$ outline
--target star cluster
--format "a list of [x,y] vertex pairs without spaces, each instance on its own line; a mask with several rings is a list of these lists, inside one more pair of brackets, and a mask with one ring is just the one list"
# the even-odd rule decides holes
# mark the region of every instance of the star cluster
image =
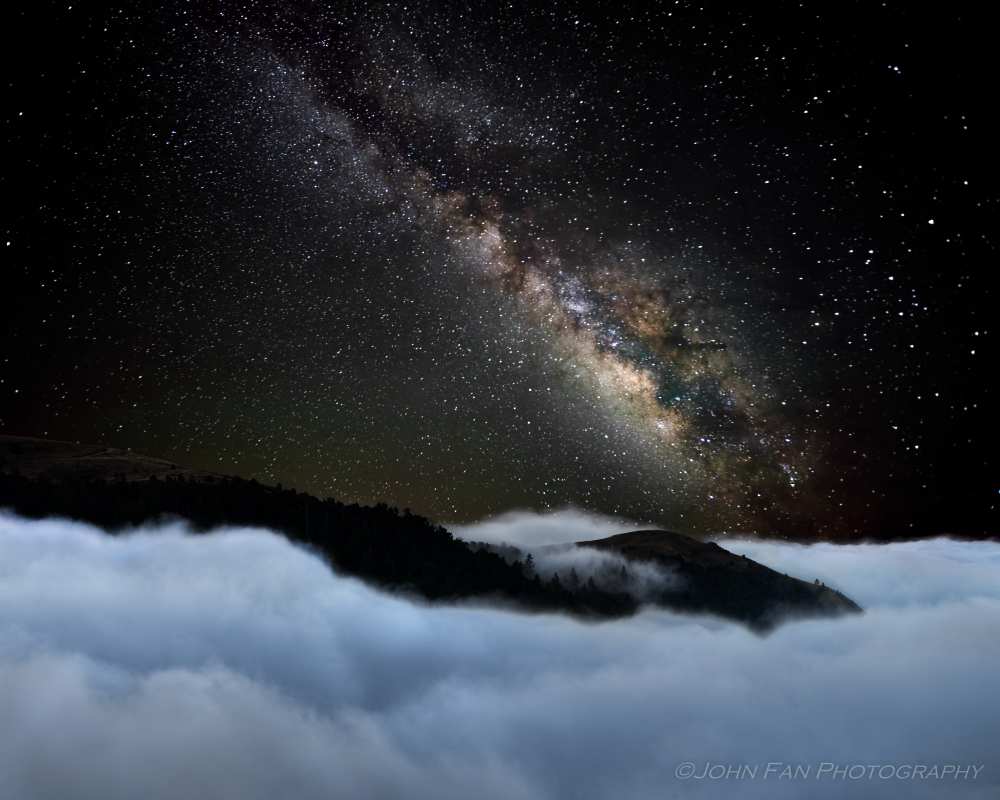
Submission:
[[[889,525],[902,535],[926,526],[981,530],[995,503],[980,433],[990,405],[981,375],[990,339],[987,218],[998,200],[982,157],[968,59],[951,66],[964,91],[927,72],[923,20],[906,9],[868,10],[864,28],[847,11],[815,14],[791,7],[778,15],[675,3],[652,10],[548,4],[475,9],[451,4],[176,3],[148,13],[61,7],[54,23],[22,18],[28,40],[39,28],[72,43],[58,63],[24,65],[5,127],[21,164],[6,180],[24,201],[6,231],[11,286],[19,300],[6,339],[0,425],[11,432],[102,441],[348,500],[392,502],[443,520],[469,520],[510,508],[577,505],[691,531],[750,530],[791,535],[864,534]],[[940,28],[941,42],[958,44],[972,23],[962,18]]]

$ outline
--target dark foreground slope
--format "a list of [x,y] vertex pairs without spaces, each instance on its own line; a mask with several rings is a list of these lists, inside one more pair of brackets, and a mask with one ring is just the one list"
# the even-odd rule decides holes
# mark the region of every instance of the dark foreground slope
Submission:
[[13,472],[28,477],[49,479],[142,481],[154,477],[183,477],[196,480],[225,477],[219,474],[190,469],[166,460],[151,457],[116,448],[18,436],[0,436],[0,473]]
[[[635,613],[640,603],[627,591],[586,583],[570,587],[556,576],[542,581],[526,559],[503,557],[487,548],[471,546],[423,517],[380,504],[372,507],[342,503],[238,478],[188,470],[169,462],[111,449],[19,437],[0,437],[0,506],[29,517],[61,516],[86,521],[113,532],[170,516],[182,517],[200,532],[224,525],[258,526],[275,530],[323,555],[335,568],[388,588],[409,592],[432,601],[485,600],[504,602],[528,610],[560,611],[593,618],[611,618]],[[621,537],[586,544],[597,547],[616,547],[626,558],[653,559],[682,570],[686,587],[656,599],[675,609],[717,613],[761,629],[773,626],[789,610],[797,615],[824,615],[857,609],[852,603],[830,603],[828,593],[727,553],[738,567],[712,569],[669,559],[663,545],[639,547],[640,538],[670,536],[687,548],[716,548],[679,535],[656,532],[631,534],[628,547],[607,544]]]

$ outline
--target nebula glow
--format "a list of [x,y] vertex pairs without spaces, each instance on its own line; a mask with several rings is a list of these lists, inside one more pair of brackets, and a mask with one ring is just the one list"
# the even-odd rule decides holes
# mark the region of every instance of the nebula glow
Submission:
[[[398,237],[404,229],[438,253],[428,267],[444,285],[462,285],[461,292],[499,311],[490,322],[502,340],[536,349],[561,398],[567,396],[598,424],[587,426],[591,449],[615,449],[665,493],[711,507],[717,524],[738,528],[752,526],[759,517],[785,514],[802,506],[816,455],[797,425],[782,413],[779,401],[763,375],[753,376],[746,354],[728,343],[723,330],[737,325],[724,307],[715,304],[649,239],[591,241],[586,219],[562,220],[555,209],[521,204],[495,187],[461,180],[462,188],[444,188],[452,182],[401,152],[399,136],[434,135],[435,146],[459,154],[474,140],[474,158],[489,163],[502,159],[513,140],[468,133],[475,120],[489,117],[490,102],[481,91],[457,100],[458,88],[440,83],[415,52],[410,54],[413,75],[376,69],[366,95],[381,104],[371,115],[394,121],[406,131],[389,139],[389,123],[371,130],[319,94],[303,75],[265,52],[255,51],[252,61],[239,63],[238,74],[247,76],[242,104],[254,110],[262,97],[277,105],[268,112],[281,115],[267,147],[284,159],[307,158],[298,166],[313,175],[313,191],[343,192],[349,184],[354,200],[376,205],[382,235]],[[548,140],[536,146],[525,129],[515,140],[528,164],[548,152]],[[531,124],[508,119],[507,128]],[[428,105],[413,96],[439,98]]]
[[[985,444],[992,406],[982,365],[990,338],[994,181],[972,178],[994,159],[992,137],[978,154],[967,138],[990,127],[975,124],[954,89],[982,79],[961,60],[990,50],[965,44],[983,27],[964,15],[951,57],[941,56],[941,16],[875,5],[863,16],[833,5],[819,13],[692,5],[571,9],[556,3],[470,7],[436,3],[164,2],[148,10],[69,5],[55,16],[21,14],[22,38],[61,56],[35,71],[10,66],[17,95],[9,106],[10,189],[20,209],[8,226],[6,287],[13,298],[0,384],[0,429],[12,434],[105,444],[351,502],[385,502],[445,522],[467,523],[518,508],[541,510],[573,505],[700,535],[742,531],[806,539],[985,533],[995,528],[994,449]],[[924,76],[902,64],[902,51],[933,66]]]

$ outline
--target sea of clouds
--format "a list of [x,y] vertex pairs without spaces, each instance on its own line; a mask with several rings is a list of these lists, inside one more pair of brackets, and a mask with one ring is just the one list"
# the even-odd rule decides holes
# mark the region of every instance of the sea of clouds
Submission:
[[[783,571],[838,587],[867,608],[864,615],[790,623],[764,638],[728,622],[649,610],[627,620],[594,624],[554,615],[529,615],[491,608],[423,606],[335,574],[315,556],[264,530],[231,529],[194,537],[177,522],[114,539],[87,525],[55,520],[35,522],[0,514],[0,798],[434,798],[801,798],[996,797],[1000,791],[1000,544],[938,540],[890,545],[810,546],[728,539],[722,544]],[[520,522],[548,532],[547,542],[593,538],[629,528],[578,527],[582,514],[569,511]],[[815,776],[824,765],[894,765],[892,778]],[[981,767],[976,775],[914,778],[905,765]],[[785,777],[767,764],[810,766],[810,777]],[[758,767],[755,777],[719,777],[719,767]],[[465,538],[486,540],[495,521],[461,532]]]

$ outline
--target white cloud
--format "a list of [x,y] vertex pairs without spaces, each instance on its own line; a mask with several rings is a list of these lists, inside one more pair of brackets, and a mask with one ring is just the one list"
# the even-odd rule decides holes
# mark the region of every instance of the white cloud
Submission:
[[640,602],[652,602],[665,590],[679,587],[681,578],[669,570],[648,561],[629,561],[617,553],[591,548],[582,548],[569,545],[558,545],[544,548],[526,548],[533,556],[535,568],[540,577],[547,580],[557,573],[562,583],[566,583],[574,571],[581,583],[593,578],[596,585],[605,590],[626,592]]
[[540,512],[521,510],[509,511],[487,520],[464,525],[449,524],[449,529],[457,536],[468,541],[478,541],[527,547],[554,544],[560,544],[604,538],[616,533],[654,527],[620,518],[606,516],[573,508],[567,508],[556,511]]
[[[577,548],[569,546],[573,543],[604,538],[617,533],[655,527],[624,519],[602,515],[573,508],[545,512],[514,510],[480,522],[449,526],[453,533],[466,541],[513,545],[532,555],[537,573],[546,581],[556,572],[565,583],[574,569],[582,582],[592,577],[600,588],[626,592],[641,602],[652,599],[666,588],[676,586],[679,579],[674,573],[650,562],[629,562],[618,554],[593,548]],[[626,567],[626,581],[615,580],[622,566]]]
[[[821,577],[867,604],[865,615],[790,624],[763,638],[728,623],[649,611],[627,621],[593,624],[551,615],[524,615],[482,607],[423,607],[333,574],[314,556],[265,531],[231,530],[200,537],[175,525],[112,539],[87,526],[59,521],[31,522],[0,516],[0,798],[316,797],[557,798],[737,797],[762,798],[995,797],[1000,790],[999,725],[995,700],[1000,689],[1000,544],[938,541],[903,545],[801,548],[789,545],[745,543],[751,554],[789,573]],[[673,770],[683,760],[718,763],[975,763],[986,767],[975,781],[678,781]]]
[[718,540],[720,545],[733,552],[746,555],[780,571],[808,579],[816,578],[842,589],[863,606],[874,605],[908,606],[997,595],[1000,572],[1000,546],[945,538],[900,542],[888,547],[878,544],[844,546],[826,543],[807,545],[736,538]]

